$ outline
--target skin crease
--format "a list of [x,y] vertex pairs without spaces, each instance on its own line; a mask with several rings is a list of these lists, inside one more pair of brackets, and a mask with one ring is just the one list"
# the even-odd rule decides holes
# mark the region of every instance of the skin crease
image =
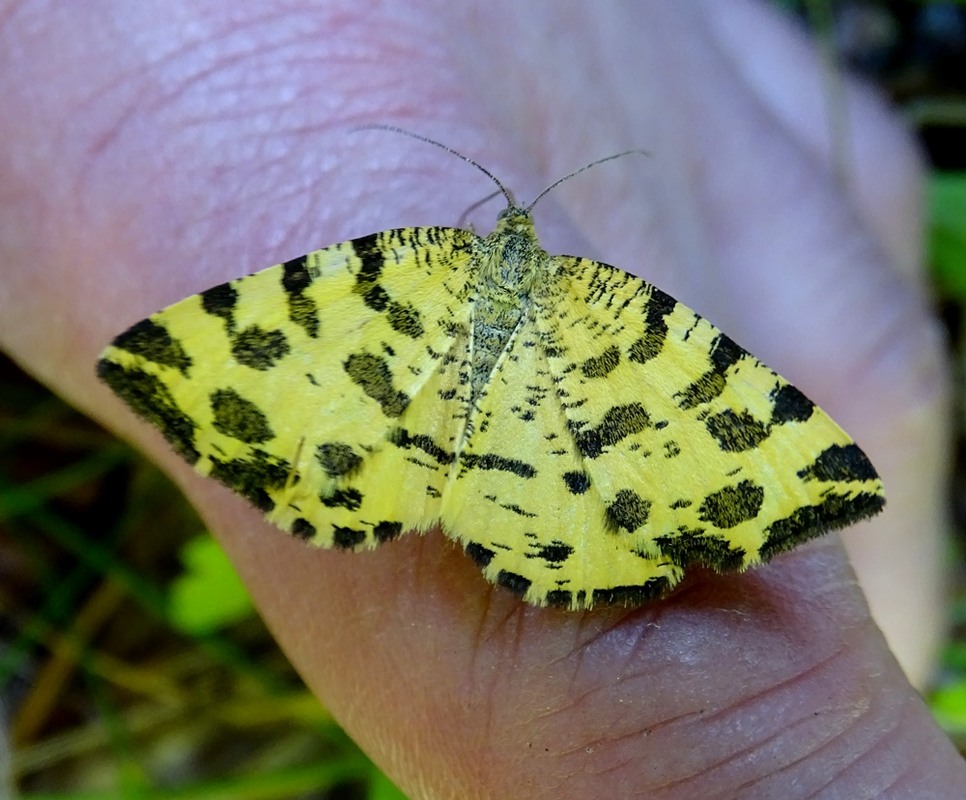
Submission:
[[[672,598],[634,610],[607,609],[581,614],[531,608],[485,583],[472,563],[438,533],[405,539],[366,555],[310,551],[273,529],[228,490],[196,477],[94,378],[95,357],[112,336],[156,309],[227,279],[325,245],[388,227],[449,223],[492,188],[476,171],[431,147],[383,132],[348,133],[354,125],[386,121],[443,140],[485,164],[524,200],[577,165],[628,147],[645,147],[653,155],[596,167],[543,200],[535,216],[546,249],[596,257],[642,275],[708,317],[817,401],[861,443],[885,479],[890,504],[882,516],[845,534],[881,624],[912,675],[922,681],[939,634],[947,389],[942,345],[920,291],[920,163],[894,116],[862,87],[848,83],[844,182],[830,168],[828,85],[805,37],[757,1],[621,4],[495,2],[466,6],[426,0],[367,12],[350,3],[88,3],[0,2],[0,343],[15,359],[65,397],[134,441],[173,474],[229,552],[280,642],[314,691],[381,767],[413,798],[759,797],[948,798],[966,793],[966,769],[901,672],[871,617],[837,534],[823,537],[745,576],[691,576]],[[489,230],[499,206],[491,203],[471,218],[479,230]]]

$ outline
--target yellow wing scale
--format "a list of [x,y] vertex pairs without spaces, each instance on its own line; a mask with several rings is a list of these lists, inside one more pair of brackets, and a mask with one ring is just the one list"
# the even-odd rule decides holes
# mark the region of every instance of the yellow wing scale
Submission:
[[[609,266],[583,259],[554,257],[560,279],[553,287],[574,300],[563,304],[558,296],[538,301],[537,326],[548,344],[548,361],[587,480],[600,495],[608,529],[632,551],[682,568],[695,561],[721,571],[744,570],[814,535],[876,513],[882,506],[882,486],[870,462],[845,433],[806,397],[704,319],[658,289]],[[586,589],[598,584],[599,575],[590,575]]]
[[[627,545],[625,539],[609,530],[602,492],[587,475],[583,459],[567,429],[567,419],[557,393],[556,377],[551,371],[535,325],[528,320],[497,366],[487,393],[481,400],[477,419],[481,422],[470,437],[443,503],[442,526],[462,542],[490,580],[523,593],[526,601],[579,608],[602,602],[635,603],[664,594],[680,577],[683,569],[664,558],[650,558]],[[515,453],[516,458],[499,458],[500,453]]]
[[487,579],[517,591],[529,602],[587,609],[597,603],[637,603],[667,593],[694,562],[722,571],[745,569],[822,532],[874,514],[884,503],[881,483],[867,458],[844,432],[806,397],[699,316],[654,287],[620,270],[586,259],[548,255],[539,247],[527,209],[509,207],[489,237],[454,228],[396,229],[333,246],[219,286],[171,306],[121,334],[102,355],[98,373],[133,409],[159,428],[182,457],[252,501],[276,525],[318,546],[360,549],[440,524],[481,566]]
[[466,368],[469,315],[465,267],[467,243],[476,237],[462,230],[435,228],[391,231],[327,248],[196,295],[159,312],[120,336],[102,356],[99,375],[137,411],[159,426],[174,447],[202,473],[217,478],[258,506],[273,523],[320,546],[356,549],[373,546],[411,528],[425,530],[435,522],[452,457],[433,459],[428,441],[451,451],[465,424],[465,391],[460,392],[460,370]]

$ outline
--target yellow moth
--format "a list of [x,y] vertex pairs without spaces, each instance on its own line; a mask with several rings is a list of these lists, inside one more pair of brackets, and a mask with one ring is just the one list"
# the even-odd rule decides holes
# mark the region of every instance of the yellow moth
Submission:
[[101,356],[97,373],[134,411],[159,428],[180,456],[248,499],[274,524],[316,546],[363,551],[411,531],[440,527],[477,561],[488,579],[520,593],[527,602],[581,609],[600,603],[636,604],[667,593],[693,563],[724,572],[755,566],[811,537],[877,513],[884,505],[882,485],[870,461],[844,431],[800,392],[700,316],[655,287],[619,269],[580,257],[550,255],[540,247],[531,219],[533,204],[524,207],[483,167],[509,203],[488,236],[453,227],[416,227],[384,231],[331,246],[194,295],[147,318],[117,337]]

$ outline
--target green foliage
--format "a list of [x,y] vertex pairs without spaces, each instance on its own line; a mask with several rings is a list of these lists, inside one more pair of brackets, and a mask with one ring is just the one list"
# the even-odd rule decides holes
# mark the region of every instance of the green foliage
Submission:
[[966,300],[966,172],[934,172],[928,183],[928,233],[929,259],[940,293],[945,297],[961,301]]
[[931,695],[929,704],[934,716],[940,725],[951,735],[961,737],[966,735],[966,679],[959,679],[954,682],[944,686]]
[[205,634],[228,626],[251,615],[254,610],[250,596],[223,550],[209,535],[203,535],[186,542],[181,549],[181,558],[186,571],[172,581],[169,592],[171,622],[179,629],[187,633]]
[[407,797],[387,778],[383,774],[379,773],[370,782],[367,796],[367,800],[407,800]]

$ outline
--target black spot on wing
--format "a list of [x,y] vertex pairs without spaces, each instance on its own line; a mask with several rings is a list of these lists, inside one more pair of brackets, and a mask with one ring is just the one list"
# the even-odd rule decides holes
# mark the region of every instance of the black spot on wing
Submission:
[[592,596],[594,605],[611,605],[636,606],[667,594],[671,587],[670,581],[664,577],[656,577],[650,579],[640,586],[626,585],[594,590]]
[[139,322],[115,338],[112,343],[113,346],[149,361],[176,369],[187,377],[192,361],[178,340],[171,336],[167,329],[150,319],[146,319]]
[[350,511],[357,511],[362,504],[363,496],[360,491],[351,487],[347,488],[339,488],[327,494],[320,494],[319,498],[323,505],[330,508],[340,507]]
[[355,529],[342,526],[333,526],[333,546],[340,549],[352,549],[363,543],[366,539],[366,535],[364,530]]
[[316,533],[316,528],[307,520],[303,518],[296,518],[293,522],[290,528],[290,533],[300,539],[306,541],[315,537]]
[[418,339],[424,335],[424,330],[419,312],[415,307],[390,300],[386,313],[387,320],[392,328],[397,332],[413,339]]
[[386,309],[390,301],[388,294],[379,282],[385,260],[379,241],[380,234],[371,234],[352,241],[353,251],[361,263],[356,276],[356,283],[352,291],[362,297],[364,303],[373,310],[381,313]]
[[724,333],[719,333],[713,342],[709,358],[716,372],[724,373],[727,369],[736,364],[739,360],[747,355],[746,351]]
[[589,489],[591,484],[590,476],[586,472],[580,471],[569,471],[562,474],[562,478],[567,488],[574,495],[586,493]]
[[238,298],[237,292],[230,283],[226,282],[202,292],[200,296],[203,310],[210,315],[221,318],[224,322],[229,333],[234,329],[234,314]]
[[536,474],[536,470],[531,464],[515,459],[510,459],[494,454],[479,454],[463,452],[460,457],[460,464],[466,469],[498,470],[512,473],[523,478],[533,478]]
[[241,331],[232,338],[232,353],[237,362],[252,369],[263,371],[271,369],[282,358],[289,352],[290,348],[287,339],[281,330],[265,330],[254,324]]
[[876,480],[878,476],[872,464],[858,446],[853,443],[848,445],[834,445],[821,452],[813,463],[796,474],[804,480],[835,481],[857,481]]
[[680,408],[688,410],[711,401],[720,395],[727,382],[727,370],[748,354],[725,334],[719,333],[713,342],[709,356],[712,368],[676,396]]
[[532,582],[528,579],[516,573],[510,572],[506,570],[501,570],[497,576],[496,581],[499,585],[519,594],[524,594],[529,588]]
[[294,294],[302,294],[311,284],[313,279],[308,269],[308,256],[302,256],[282,263],[282,284],[283,288],[287,293]]
[[769,427],[755,418],[747,411],[734,412],[731,408],[720,413],[709,416],[705,421],[705,425],[710,435],[716,439],[721,450],[727,452],[743,452],[758,447],[769,435]]
[[419,450],[433,459],[441,465],[447,465],[453,463],[455,459],[455,454],[436,444],[427,434],[412,434],[403,428],[394,428],[388,433],[387,440],[391,443],[403,449],[415,448]]
[[282,266],[282,287],[286,294],[290,319],[304,330],[312,338],[317,338],[320,326],[318,309],[314,301],[304,293],[306,288],[311,284],[312,278],[307,267],[307,256],[285,262]]
[[802,392],[792,385],[786,384],[773,391],[770,396],[773,406],[771,424],[784,424],[790,422],[803,422],[808,420],[814,411],[815,405]]
[[317,446],[315,455],[316,459],[328,477],[334,479],[342,478],[352,475],[361,467],[363,460],[353,449],[349,444],[342,442],[327,442]]
[[742,547],[732,547],[724,537],[716,535],[703,535],[702,530],[692,531],[684,529],[669,535],[656,537],[655,541],[664,556],[674,564],[684,568],[694,563],[701,563],[719,572],[735,571],[743,566],[746,553]]
[[221,460],[214,456],[208,456],[211,463],[210,475],[250,501],[253,505],[265,514],[274,509],[275,505],[267,490],[284,488],[291,472],[291,466],[288,461],[273,457],[258,449],[253,449],[249,457],[244,458]]
[[645,363],[660,354],[665,344],[668,331],[667,318],[674,310],[678,302],[662,291],[652,287],[652,291],[644,308],[644,319],[645,331],[642,336],[631,345],[628,351],[629,360],[639,363]]
[[647,522],[652,502],[642,498],[632,490],[625,489],[617,492],[613,501],[607,506],[605,514],[607,527],[612,532],[616,532],[620,529],[630,532],[634,532]]
[[726,487],[705,497],[699,512],[699,518],[719,528],[727,529],[755,518],[760,511],[764,498],[764,489],[748,480],[745,480],[736,485]]
[[213,416],[213,426],[219,433],[249,444],[258,444],[274,438],[274,434],[264,413],[252,402],[246,399],[233,389],[221,389],[212,392],[209,399]]
[[684,391],[674,394],[678,400],[681,410],[689,410],[711,401],[720,395],[726,386],[726,377],[721,373],[709,371],[692,383]]
[[[530,512],[516,504],[500,504],[501,508],[522,517],[531,518],[536,518],[537,514]],[[496,498],[491,498],[497,502]],[[488,496],[487,499],[491,499]]]
[[[545,600],[548,605],[560,607],[571,607],[574,595],[571,591],[559,589],[549,591],[545,596]],[[578,594],[578,607],[582,607],[585,596],[585,592],[581,591]]]
[[620,361],[620,351],[616,345],[612,345],[598,356],[588,358],[580,367],[582,373],[589,379],[604,378],[618,366]]
[[385,416],[393,418],[400,417],[411,400],[407,395],[394,389],[392,383],[392,374],[387,362],[384,358],[367,353],[353,353],[343,364],[344,369],[349,378],[369,397],[379,404]]
[[800,507],[787,517],[771,524],[767,530],[767,539],[760,549],[761,559],[767,561],[778,553],[791,549],[800,543],[832,529],[840,528],[880,512],[886,503],[881,496],[868,492],[864,492],[853,495],[829,493],[820,504]]
[[638,433],[651,425],[650,417],[640,403],[612,406],[604,415],[599,425],[591,428],[581,427],[580,423],[568,423],[579,452],[585,457],[595,458],[601,455],[605,449],[616,444],[628,436]]
[[679,445],[674,440],[669,440],[663,444],[665,458],[674,458],[680,455],[682,451]]
[[156,376],[136,368],[126,368],[103,358],[97,365],[97,376],[106,384],[138,415],[160,430],[173,449],[190,464],[195,464],[200,457],[194,438],[196,426],[192,419],[180,409],[166,385]]
[[535,552],[525,554],[527,558],[537,558],[545,561],[550,565],[558,565],[566,561],[574,553],[574,548],[566,543],[558,540],[554,540],[547,544],[539,546]]
[[402,534],[402,523],[395,521],[382,521],[373,526],[373,534],[377,542],[384,543],[397,538]]
[[481,568],[485,568],[494,557],[495,553],[492,549],[487,548],[480,544],[475,542],[469,542],[465,547],[465,551],[470,558]]

